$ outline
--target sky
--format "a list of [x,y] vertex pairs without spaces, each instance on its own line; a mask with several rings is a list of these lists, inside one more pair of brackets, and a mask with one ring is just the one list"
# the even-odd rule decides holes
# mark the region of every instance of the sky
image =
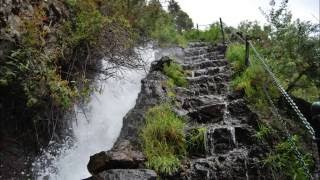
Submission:
[[[241,21],[246,20],[258,20],[259,22],[266,23],[265,18],[259,9],[260,6],[263,10],[267,10],[270,6],[269,5],[270,0],[176,0],[184,11],[187,12],[192,19],[195,24],[203,25],[210,24],[213,22],[218,21],[220,16],[222,18],[223,22],[230,26],[237,26]],[[319,23],[319,11],[320,7],[319,0],[289,0],[289,8],[292,12],[294,19],[298,18],[316,23]],[[275,0],[278,5],[282,0]],[[206,26],[200,26],[202,29]]]

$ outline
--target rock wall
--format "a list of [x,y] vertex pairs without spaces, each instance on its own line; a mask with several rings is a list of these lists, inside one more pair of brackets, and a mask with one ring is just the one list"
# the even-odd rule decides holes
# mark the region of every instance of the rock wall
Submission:
[[[189,84],[187,88],[183,88],[179,87],[175,88],[177,104],[176,112],[187,119],[188,129],[192,129],[202,127],[206,127],[205,140],[205,152],[199,152],[189,153],[189,157],[184,162],[182,170],[173,177],[164,177],[168,179],[237,179],[271,179],[268,175],[267,170],[262,167],[259,160],[265,151],[253,137],[257,123],[258,116],[248,108],[241,92],[234,92],[230,90],[230,81],[232,73],[228,62],[224,57],[226,47],[223,45],[217,45],[213,46],[205,43],[191,43],[189,47],[184,49],[184,56],[178,60],[188,74],[188,80]],[[162,82],[167,79],[161,72],[162,65],[171,60],[165,57],[158,61],[154,62],[149,74],[142,82],[142,89],[137,100],[136,106],[126,115],[120,136],[114,146],[110,151],[104,152],[104,151],[90,157],[88,168],[93,175],[92,179],[136,179],[128,176],[122,178],[119,174],[127,174],[129,169],[132,177],[136,174],[143,173],[145,158],[141,151],[138,134],[140,128],[144,121],[144,114],[147,109],[161,102],[166,100],[166,88]],[[149,179],[154,177],[149,174],[140,179]],[[114,173],[119,173],[115,177]]]

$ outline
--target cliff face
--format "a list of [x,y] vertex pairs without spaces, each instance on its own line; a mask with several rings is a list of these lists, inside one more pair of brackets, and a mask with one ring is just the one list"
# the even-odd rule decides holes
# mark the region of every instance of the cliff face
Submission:
[[[183,88],[179,87],[175,88],[177,106],[175,110],[177,114],[184,116],[188,125],[186,132],[201,127],[206,129],[205,136],[205,149],[189,153],[178,174],[165,178],[175,179],[269,179],[268,174],[259,161],[265,151],[254,138],[255,130],[257,126],[257,115],[248,108],[241,92],[233,92],[230,88],[230,81],[232,73],[228,63],[224,56],[226,47],[222,45],[213,46],[203,43],[191,43],[188,48],[184,49],[184,56],[178,61],[188,73],[188,88]],[[93,175],[92,179],[155,179],[155,173],[145,173],[145,167],[144,163],[146,159],[141,150],[138,132],[145,121],[144,116],[147,109],[168,99],[167,94],[168,89],[162,82],[167,78],[162,72],[162,65],[171,61],[166,56],[161,60],[154,62],[148,76],[143,80],[142,89],[137,100],[137,105],[125,116],[121,134],[114,146],[110,151],[104,151],[90,157],[88,168]],[[139,178],[134,174],[140,174]],[[124,173],[126,176],[119,176]]]

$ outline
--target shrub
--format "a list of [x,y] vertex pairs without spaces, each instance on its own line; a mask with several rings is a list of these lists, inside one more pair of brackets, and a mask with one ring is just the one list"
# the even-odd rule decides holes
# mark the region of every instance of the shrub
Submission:
[[217,43],[218,41],[221,36],[221,31],[219,26],[217,23],[213,23],[215,24],[211,25],[209,29],[205,30],[199,30],[193,29],[189,31],[185,31],[183,34],[184,38],[189,41],[203,41],[211,43]]
[[171,64],[165,64],[164,67],[164,71],[165,75],[167,75],[173,81],[174,85],[184,87],[187,85],[187,82],[185,73],[181,66],[181,65],[178,64],[174,62],[169,63]]
[[239,44],[235,43],[237,44],[231,44],[230,47],[229,45],[226,53],[226,57],[230,62],[231,63],[234,70],[236,74],[238,74],[244,71],[246,67],[245,66],[245,49],[244,45]]
[[147,122],[141,131],[141,136],[143,145],[143,149],[146,156],[148,160],[146,164],[149,168],[153,169],[159,173],[164,174],[172,174],[176,172],[180,167],[180,160],[185,156],[186,150],[186,145],[184,132],[184,128],[185,124],[183,119],[179,118],[171,109],[170,105],[166,104],[161,104],[163,105],[156,106],[148,110],[145,117]]
[[[274,151],[267,156],[264,160],[264,164],[270,167],[273,171],[277,173],[280,177],[277,178],[282,179],[286,177],[290,177],[290,179],[294,179],[303,180],[309,179],[308,175],[305,173],[299,161],[296,156],[294,149],[290,146],[289,140],[284,140],[286,141],[281,142],[277,145],[276,146]],[[313,164],[312,156],[309,154],[302,154],[302,158],[306,164],[307,168],[311,169],[314,163]],[[291,137],[292,141],[297,145],[298,149],[301,149],[301,147],[298,136],[295,136]],[[283,177],[281,178],[281,176],[285,176]]]

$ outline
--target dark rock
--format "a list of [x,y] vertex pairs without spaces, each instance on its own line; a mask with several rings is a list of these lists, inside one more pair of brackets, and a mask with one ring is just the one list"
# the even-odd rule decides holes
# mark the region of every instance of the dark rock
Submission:
[[224,128],[210,128],[207,133],[207,150],[209,154],[209,155],[213,155],[217,153],[225,153],[235,148],[234,135],[230,129]]
[[233,128],[235,129],[235,136],[237,144],[248,145],[253,145],[254,142],[255,144],[255,139],[253,130],[248,128],[249,127],[237,127]]
[[229,102],[228,109],[230,111],[231,115],[233,115],[237,116],[246,114],[252,111],[250,111],[250,110],[243,99],[237,99],[239,100],[235,100],[230,103]]
[[213,104],[209,105],[203,106],[196,108],[196,110],[189,113],[188,112],[188,116],[189,116],[195,120],[195,121],[205,123],[214,122],[218,122],[223,120],[223,116],[225,108],[225,104]]
[[158,71],[153,71],[148,74],[146,78],[142,80],[142,84],[141,91],[138,96],[135,107],[127,113],[123,120],[123,126],[118,140],[125,139],[130,140],[134,144],[139,144],[138,136],[139,130],[141,126],[144,122],[144,115],[147,110],[151,107],[155,106],[161,102],[165,102],[168,98],[166,95],[166,89],[163,82],[167,79],[165,75]]
[[150,70],[150,72],[155,71],[162,71],[164,67],[165,64],[170,64],[173,60],[167,56],[162,57],[160,60],[159,60],[152,62]]
[[100,173],[97,175],[90,178],[90,180],[156,180],[157,178],[157,174],[153,170],[145,169],[113,169],[111,170],[105,171]]
[[101,152],[94,155],[90,157],[90,160],[87,166],[88,170],[91,174],[96,174],[101,172],[105,170],[114,169],[129,169],[138,168],[143,165],[146,159],[142,152],[141,152],[137,150],[131,145],[129,141],[125,140],[122,141],[118,143],[112,150],[105,152]]

